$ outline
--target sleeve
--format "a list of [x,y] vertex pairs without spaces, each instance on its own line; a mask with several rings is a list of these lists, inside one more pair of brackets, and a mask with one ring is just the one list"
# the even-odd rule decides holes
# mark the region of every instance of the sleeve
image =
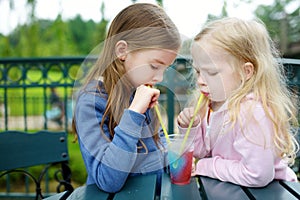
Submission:
[[[194,144],[194,151],[193,156],[196,158],[203,158],[209,156],[211,151],[209,146],[210,142],[209,141],[209,137],[207,137],[205,136],[206,132],[205,127],[204,129],[205,124],[199,124],[198,126],[191,128],[190,133],[191,137],[192,136]],[[187,128],[183,128],[179,126],[178,127],[179,133],[181,134],[185,134],[187,130]]]
[[106,103],[105,99],[90,93],[85,93],[77,100],[75,120],[81,151],[87,169],[88,177],[87,184],[92,183],[96,183],[99,188],[107,192],[116,192],[120,190],[124,184],[135,162],[137,150],[136,144],[141,136],[142,127],[145,120],[145,116],[141,114],[128,110],[125,110],[119,124],[115,129],[115,134],[112,141],[108,140],[109,136],[108,127],[105,125],[101,131],[100,128],[100,123],[102,119]]
[[273,180],[275,176],[274,159],[274,150],[272,147],[272,134],[273,130],[271,121],[265,114],[262,108],[255,108],[253,115],[249,120],[242,122],[241,126],[237,130],[232,144],[232,148],[236,155],[238,155],[235,160],[234,157],[229,158],[225,158],[218,154],[210,158],[206,158],[199,160],[196,166],[196,174],[207,176],[219,179],[223,181],[228,181],[237,184],[250,187],[261,187],[266,185]]

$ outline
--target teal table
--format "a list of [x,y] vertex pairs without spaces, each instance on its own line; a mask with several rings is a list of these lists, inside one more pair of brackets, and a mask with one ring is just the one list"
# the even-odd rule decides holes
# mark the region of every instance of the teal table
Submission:
[[[66,199],[71,200],[145,200],[219,200],[246,200],[250,199],[267,200],[289,200],[300,199],[300,183],[280,181],[274,181],[265,187],[257,188],[249,188],[233,184],[226,182],[222,182],[218,180],[200,176],[192,178],[191,183],[187,185],[181,186],[172,184],[170,181],[169,175],[165,173],[162,177],[162,184],[160,196],[155,196],[156,180],[156,175],[150,175],[131,177],[129,178],[120,192],[113,194],[107,193],[102,191],[95,185],[82,186],[75,189],[73,193]],[[64,193],[61,193],[50,197],[46,200],[56,200],[62,198]]]
[[300,183],[294,182],[278,181],[274,181],[264,187],[254,188],[245,187],[226,182],[222,182],[218,180],[205,177],[199,177],[200,192],[203,199],[214,200],[228,200],[226,199],[235,200],[246,200],[250,199],[256,200],[254,199],[261,200],[295,200],[300,199]]

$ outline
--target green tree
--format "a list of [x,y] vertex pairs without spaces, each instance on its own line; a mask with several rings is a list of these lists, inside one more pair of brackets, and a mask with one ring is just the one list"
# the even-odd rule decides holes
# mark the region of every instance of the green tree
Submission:
[[[72,19],[65,21],[63,21],[60,13],[54,21],[50,20],[43,20],[35,18],[35,4],[36,0],[28,0],[27,2],[29,10],[28,11],[28,22],[25,24],[17,26],[8,36],[0,35],[0,56],[5,57],[22,57],[67,56],[86,55],[98,44],[103,41],[106,35],[106,29],[108,22],[104,17],[104,12],[105,8],[103,3],[100,9],[102,14],[102,18],[100,22],[96,23],[92,20],[84,21],[79,15]],[[10,0],[11,5],[11,9],[14,9],[14,0]]]
[[70,31],[72,42],[77,49],[76,50],[78,53],[87,54],[85,53],[92,49],[91,48],[95,43],[93,35],[95,31],[96,27],[96,24],[91,20],[85,22],[82,20],[80,15],[78,15],[73,19],[69,20],[68,25],[68,29],[69,27]]
[[[163,0],[156,0],[157,4],[163,7]],[[136,0],[132,0],[132,3],[136,3],[138,1]]]
[[39,47],[39,51],[40,49],[38,56],[67,56],[76,54],[76,50],[72,41],[70,34],[70,29],[69,31],[68,23],[63,21],[61,15],[59,14],[53,23],[52,21],[49,27],[43,31],[41,30],[40,31],[41,37],[41,41]]
[[[277,43],[279,48],[285,57],[296,57],[300,58],[300,7],[294,6],[292,5],[297,5],[298,0],[274,0],[273,5],[259,5],[255,11],[255,15],[265,23],[268,29],[273,40]],[[293,46],[297,46],[299,48],[293,48]]]
[[32,56],[36,55],[38,51],[37,51],[39,40],[38,29],[39,31],[39,23],[38,23],[35,15],[36,5],[36,0],[27,0],[27,3],[30,7],[29,17],[28,28],[25,33],[24,33],[27,39],[21,41],[24,42],[24,46],[27,46],[26,51],[22,51],[22,55],[20,56]]
[[0,35],[0,57],[7,57],[12,54],[12,50],[13,51],[9,42],[9,38],[2,35]]
[[227,0],[224,0],[222,8],[220,15],[216,15],[208,14],[207,19],[207,21],[213,21],[211,20],[219,19],[223,17],[227,17],[228,16],[227,7]]
[[94,41],[97,42],[93,45],[97,45],[103,41],[104,41],[107,33],[106,30],[107,30],[107,26],[109,22],[104,16],[105,16],[105,5],[103,2],[100,9],[101,15],[102,17],[100,22],[96,25],[96,31],[94,33]]

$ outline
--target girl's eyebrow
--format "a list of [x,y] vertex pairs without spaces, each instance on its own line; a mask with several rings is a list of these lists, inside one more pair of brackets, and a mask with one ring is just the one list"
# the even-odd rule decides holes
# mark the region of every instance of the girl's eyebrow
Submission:
[[204,67],[196,64],[194,61],[192,64],[195,69],[198,70],[206,70],[206,71],[211,69],[209,67],[205,67],[204,65]]
[[194,68],[196,68],[200,70],[209,71],[218,71],[218,68],[215,66],[205,65],[207,64],[201,65],[196,65],[196,64],[194,61],[193,64]]
[[162,65],[168,65],[162,61],[158,59],[154,59],[153,61],[158,63]]

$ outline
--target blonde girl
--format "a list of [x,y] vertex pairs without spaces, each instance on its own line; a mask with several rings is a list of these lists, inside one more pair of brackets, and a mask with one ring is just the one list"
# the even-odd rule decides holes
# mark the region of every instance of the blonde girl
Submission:
[[159,180],[165,166],[164,138],[159,129],[159,123],[151,108],[157,103],[160,91],[151,87],[162,80],[165,69],[173,63],[181,44],[179,32],[174,24],[161,7],[152,4],[138,3],[129,6],[121,11],[114,19],[111,24],[100,57],[86,78],[82,89],[79,93],[76,104],[74,120],[74,126],[87,172],[87,184],[95,184],[101,189],[107,192],[116,192],[120,190],[129,176],[156,173]]
[[[199,158],[194,174],[207,176],[245,186],[256,187],[265,186],[274,179],[296,181],[297,177],[289,166],[294,162],[297,144],[293,136],[293,127],[297,127],[296,110],[293,100],[293,95],[287,88],[283,67],[280,63],[279,56],[263,23],[258,20],[243,20],[235,18],[223,18],[207,24],[195,38],[191,48],[194,67],[197,73],[197,82],[201,93],[205,95],[207,102],[203,103],[198,116],[193,125],[193,129],[191,133],[196,135],[196,140],[194,156]],[[180,131],[184,132],[191,118],[193,108],[185,108],[179,115],[177,120],[180,127]]]

